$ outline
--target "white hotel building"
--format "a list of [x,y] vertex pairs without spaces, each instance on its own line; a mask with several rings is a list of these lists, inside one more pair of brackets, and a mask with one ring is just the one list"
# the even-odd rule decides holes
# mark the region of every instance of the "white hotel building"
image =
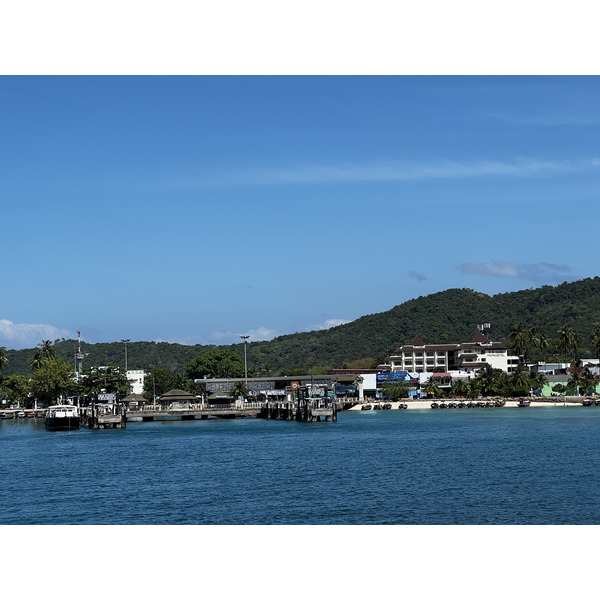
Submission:
[[417,335],[410,344],[404,345],[396,349],[395,353],[387,358],[385,366],[390,372],[406,372],[419,374],[421,380],[426,379],[433,374],[437,377],[449,379],[455,371],[454,377],[465,377],[488,365],[495,369],[499,369],[510,374],[519,363],[519,357],[509,355],[508,347],[500,342],[491,342],[479,331],[470,342],[459,344],[425,344]]

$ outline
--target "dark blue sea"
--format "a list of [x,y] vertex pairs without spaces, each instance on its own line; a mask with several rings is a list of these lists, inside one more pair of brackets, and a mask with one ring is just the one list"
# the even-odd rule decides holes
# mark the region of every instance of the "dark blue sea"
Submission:
[[332,525],[598,524],[600,516],[600,407],[558,407],[448,410],[444,411],[418,410],[339,413],[338,423],[301,423],[252,419],[179,422],[129,423],[125,430],[46,432],[41,420],[0,421],[0,524],[221,525],[225,524]]

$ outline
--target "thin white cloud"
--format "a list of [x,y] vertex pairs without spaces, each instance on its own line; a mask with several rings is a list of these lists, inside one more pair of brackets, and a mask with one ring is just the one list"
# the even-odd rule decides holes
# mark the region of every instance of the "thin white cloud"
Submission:
[[4,346],[10,349],[16,349],[31,348],[36,346],[44,340],[53,340],[64,337],[72,337],[74,332],[69,330],[59,328],[52,325],[39,323],[35,324],[22,323],[18,323],[5,319],[0,319],[0,346]]
[[596,169],[600,166],[600,160],[596,157],[580,160],[548,160],[531,157],[521,157],[511,161],[501,160],[487,160],[467,162],[444,160],[427,163],[396,162],[392,161],[368,164],[341,164],[335,165],[313,164],[299,164],[284,168],[261,168],[241,170],[202,177],[185,177],[169,183],[180,189],[191,189],[213,187],[259,186],[301,184],[318,184],[358,182],[385,182],[445,179],[463,179],[495,176],[522,177],[541,175],[552,175]]
[[265,327],[261,327],[249,330],[244,333],[228,332],[211,332],[208,337],[210,341],[209,343],[221,344],[232,343],[239,343],[242,341],[241,336],[249,336],[248,342],[259,341],[268,341],[280,335],[276,330]]
[[546,282],[560,283],[566,281],[578,279],[570,274],[572,270],[569,266],[543,262],[532,264],[521,264],[512,262],[498,261],[480,263],[463,263],[459,269],[466,273],[485,276],[499,277],[521,279],[537,283]]
[[326,330],[331,328],[337,326],[345,324],[350,323],[350,321],[345,319],[327,319],[324,323],[314,326],[313,330]]

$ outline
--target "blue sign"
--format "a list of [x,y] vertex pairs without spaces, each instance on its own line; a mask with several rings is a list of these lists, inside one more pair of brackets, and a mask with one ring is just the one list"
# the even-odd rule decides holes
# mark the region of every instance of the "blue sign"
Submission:
[[406,382],[417,383],[419,379],[413,379],[408,372],[400,372],[398,373],[377,373],[376,378],[377,384],[386,383],[392,383],[402,381]]

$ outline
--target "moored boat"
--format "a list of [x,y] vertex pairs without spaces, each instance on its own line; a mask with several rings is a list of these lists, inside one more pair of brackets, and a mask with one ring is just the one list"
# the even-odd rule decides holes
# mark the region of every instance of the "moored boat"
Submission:
[[522,399],[518,402],[517,406],[520,407],[529,407],[531,403],[531,401],[527,399]]
[[80,428],[80,416],[78,407],[70,405],[56,405],[49,408],[46,414],[45,426],[47,431],[68,430],[76,430]]

